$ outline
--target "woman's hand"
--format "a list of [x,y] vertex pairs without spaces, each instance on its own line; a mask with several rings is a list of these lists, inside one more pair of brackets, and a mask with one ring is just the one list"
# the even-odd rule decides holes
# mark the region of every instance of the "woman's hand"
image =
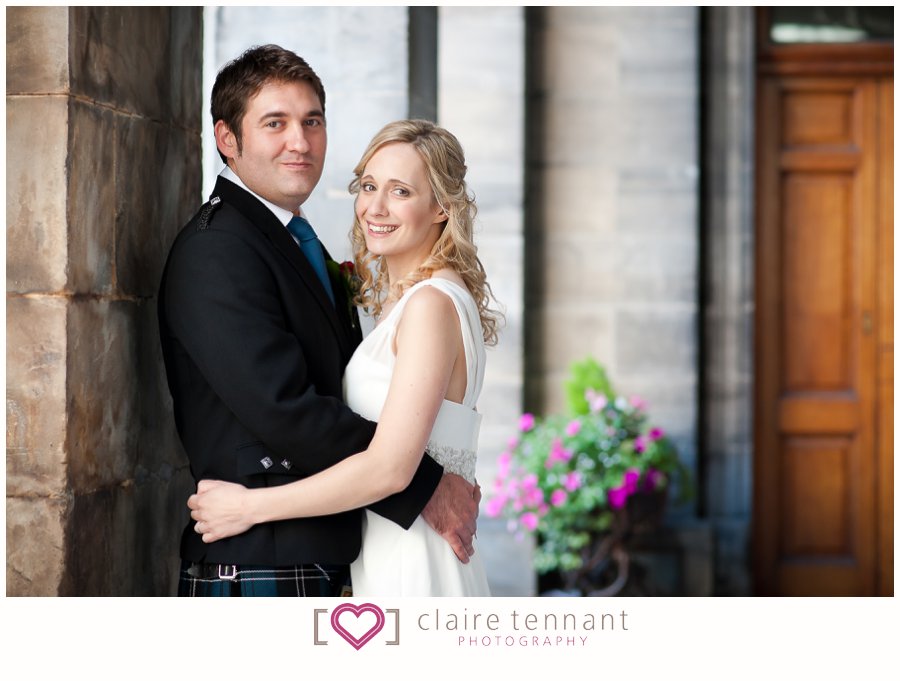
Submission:
[[202,542],[209,543],[245,532],[255,524],[251,514],[249,504],[251,491],[239,484],[215,480],[201,480],[198,484],[197,493],[190,496],[187,503],[191,511],[191,517],[196,521],[195,532],[202,535]]

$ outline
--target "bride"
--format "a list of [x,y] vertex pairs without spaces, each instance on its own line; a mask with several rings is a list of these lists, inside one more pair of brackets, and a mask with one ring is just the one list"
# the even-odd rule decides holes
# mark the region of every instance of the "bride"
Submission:
[[[360,305],[373,313],[378,323],[354,353],[343,378],[346,404],[361,415],[379,423],[369,448],[315,475],[282,486],[254,489],[220,481],[201,481],[187,504],[205,543],[242,533],[257,523],[336,513],[365,506],[407,487],[424,452],[473,484],[480,414],[475,410],[484,375],[485,345],[497,342],[498,315],[488,308],[491,292],[473,242],[474,205],[465,184],[465,157],[456,137],[429,121],[407,120],[388,124],[373,138],[354,171],[355,219],[351,235],[357,272],[361,275]],[[487,596],[489,592],[483,565],[477,552],[463,564],[447,543],[419,516],[408,531],[366,510],[361,554],[351,565],[353,591],[356,596]]]

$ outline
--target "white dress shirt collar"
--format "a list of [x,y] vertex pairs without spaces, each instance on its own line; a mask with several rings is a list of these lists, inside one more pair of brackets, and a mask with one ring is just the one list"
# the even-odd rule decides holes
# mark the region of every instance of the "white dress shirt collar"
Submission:
[[[269,208],[285,227],[294,215],[292,212],[274,204],[250,190],[230,167],[225,166],[219,175],[224,178],[236,184],[260,200],[265,206]],[[302,207],[298,206],[298,211],[301,216],[305,218]]]

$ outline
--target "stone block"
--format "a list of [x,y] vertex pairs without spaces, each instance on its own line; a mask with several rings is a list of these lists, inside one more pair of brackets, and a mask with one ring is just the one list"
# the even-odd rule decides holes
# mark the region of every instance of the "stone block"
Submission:
[[66,181],[68,110],[66,97],[7,97],[7,165],[6,188],[7,212],[7,289],[8,293],[57,292],[65,289],[67,278],[67,200]]
[[714,521],[715,545],[715,568],[714,583],[715,595],[728,596],[753,596],[750,568],[750,528],[747,519],[734,518],[732,519],[718,519]]
[[657,306],[637,310],[633,306],[618,311],[616,315],[615,339],[616,347],[616,366],[622,373],[641,374],[654,374],[660,377],[683,371],[695,371],[697,346],[696,311],[689,306],[673,309]]
[[587,233],[570,233],[548,236],[545,248],[544,299],[549,306],[564,304],[595,304],[609,302],[614,299],[618,287],[617,256],[615,249],[615,239]]
[[6,596],[57,596],[66,568],[64,561],[64,527],[68,509],[68,503],[65,498],[31,497],[27,498],[7,497],[6,510],[6,545],[7,549]]
[[563,31],[575,26],[588,26],[592,28],[612,23],[615,17],[614,8],[593,6],[565,6],[551,8],[545,15],[546,27],[555,31]]
[[647,302],[651,303],[664,302],[674,304],[693,304],[697,297],[697,247],[695,239],[664,235],[654,239],[643,238],[639,235],[629,235],[616,241],[616,275],[612,290],[605,292],[606,297],[614,298],[620,304]]
[[[543,359],[543,365],[546,371],[567,377],[571,364],[587,357],[593,357],[599,361],[611,355],[613,351],[612,343],[614,339],[613,328],[614,313],[611,308],[572,303],[551,305],[544,312],[545,355]],[[548,387],[548,392],[561,393],[561,381],[555,379]]]
[[[543,46],[545,57],[541,65],[542,83],[549,96],[588,100],[610,100],[610,96],[620,88],[620,37],[614,24],[589,21],[585,22],[569,22],[554,24],[552,31],[543,33]],[[557,9],[550,12],[551,17],[560,13]],[[592,13],[592,18],[596,18],[596,13]]]
[[[200,157],[199,138],[191,132],[176,128],[162,126],[146,119],[120,116],[117,127],[118,154],[123,159],[116,164],[115,189],[116,219],[115,248],[117,289],[122,294],[145,297],[156,296],[166,257],[177,232],[199,208],[201,177],[197,161]],[[153,173],[148,173],[148,165],[137,161],[149,155],[155,156]]]
[[203,98],[204,88],[201,64],[203,60],[203,7],[167,7],[169,26],[167,50],[163,60],[162,75],[165,85],[169,119],[175,126],[192,131],[194,136],[199,135],[202,128],[202,117],[208,115],[203,109]]
[[121,532],[133,531],[135,539],[134,564],[127,574],[132,583],[127,595],[148,596],[176,596],[180,562],[179,552],[181,535],[190,518],[186,504],[188,496],[196,490],[186,461],[180,468],[160,469],[157,474],[145,482],[138,482],[134,489],[134,506],[117,520],[117,526],[123,528]]
[[167,479],[171,470],[187,466],[187,459],[182,449],[175,427],[171,397],[168,388],[159,340],[159,334],[156,299],[140,300],[135,313],[135,327],[134,331],[137,362],[135,380],[137,387],[137,409],[140,421],[133,426],[139,429],[140,434],[134,454],[136,464],[135,477],[139,484],[142,479],[160,477]]
[[544,150],[542,162],[549,165],[565,165],[582,167],[588,172],[599,164],[597,159],[603,159],[603,165],[609,165],[622,153],[628,151],[616,140],[623,135],[626,122],[611,104],[603,104],[596,100],[582,100],[567,98],[557,98],[546,101],[544,113],[544,125],[542,145]]
[[[458,106],[461,101],[484,97],[495,100],[519,100],[524,92],[524,52],[520,49],[498,49],[497,46],[520,46],[524,39],[524,13],[521,7],[439,7],[438,46],[440,102],[441,108],[439,118],[445,122],[447,113],[451,116],[463,113],[466,108]],[[498,108],[493,115],[494,119],[508,115],[509,109]]]
[[[654,241],[661,237],[678,237],[696,243],[697,208],[696,186],[687,186],[682,189],[671,189],[658,185],[654,187],[646,186],[642,189],[628,190],[623,186],[616,197],[618,210],[614,217],[615,229],[619,233],[641,237],[645,242]],[[622,185],[628,182],[621,172],[619,178]],[[687,171],[672,169],[687,177]]]
[[[693,29],[680,32],[668,31],[649,36],[651,40],[657,38],[659,42],[653,47],[639,46],[630,40],[623,41],[623,50],[631,50],[620,55],[619,80],[619,92],[625,97],[657,97],[664,96],[678,98],[697,95],[696,71],[697,67],[696,33]],[[649,54],[652,58],[645,58]]]
[[75,100],[70,105],[70,129],[68,191],[69,252],[68,256],[69,290],[79,293],[108,295],[114,291],[113,261],[116,251],[114,240],[116,213],[114,180],[117,149],[111,142],[115,139],[115,114],[107,108]]
[[63,494],[66,488],[66,422],[67,340],[66,336],[67,302],[65,298],[36,296],[32,297],[10,296],[7,300],[7,457],[6,480],[8,497],[29,496],[46,497]]
[[[332,40],[341,45],[340,58],[329,61],[329,80],[324,82],[328,93],[328,82],[346,84],[350,82],[365,83],[365,90],[369,92],[392,92],[403,93],[407,91],[408,63],[408,12],[406,7],[331,7],[330,27],[333,31]],[[378,35],[393,37],[391,49],[383,50],[377,59],[372,59],[371,49],[366,48],[372,39],[372,29],[377,26]]]
[[66,571],[59,595],[72,596],[167,596],[176,594],[178,572],[178,549],[181,532],[189,517],[186,501],[194,486],[186,469],[173,470],[168,477],[147,480],[142,484],[129,483],[107,487],[74,497],[66,535]]
[[477,549],[482,556],[492,596],[534,596],[536,589],[536,577],[532,564],[533,540],[529,537],[520,540],[506,530],[506,520],[501,518],[495,519],[486,518],[482,513],[478,520],[478,532]]
[[708,597],[713,595],[714,581],[714,544],[712,528],[708,522],[703,521],[683,525],[677,528],[678,538],[683,550],[683,596]]
[[745,441],[736,443],[725,452],[721,450],[714,454],[707,454],[705,459],[706,479],[710,482],[706,491],[707,508],[713,516],[724,517],[748,517],[752,510],[753,484],[753,466],[752,443]]
[[618,160],[620,167],[632,168],[653,169],[673,167],[693,178],[697,175],[696,167],[697,161],[697,110],[696,95],[684,94],[677,96],[649,96],[628,98],[623,95],[617,99],[614,112],[616,136],[606,140],[607,144],[603,148],[604,154]]
[[120,483],[133,477],[135,451],[141,438],[138,403],[141,387],[137,382],[140,358],[137,352],[136,304],[131,302],[88,299],[77,299],[70,305],[68,355],[68,406],[69,416],[67,446],[69,469],[69,489],[78,493]]
[[[6,79],[7,95],[34,93],[64,93],[68,91],[69,79],[69,7],[7,7],[6,12]],[[42,119],[31,119],[31,121],[42,120],[41,133],[55,129]],[[8,158],[14,157],[10,152]]]
[[195,7],[176,8],[156,7],[80,7],[72,9],[71,52],[74,56],[72,66],[72,89],[74,93],[113,107],[160,121],[182,123],[197,119],[202,91],[197,66],[202,56],[202,44],[200,40],[202,9]]
[[[508,435],[512,435],[522,411],[521,396],[521,388],[518,382],[496,380],[490,384],[486,384],[479,400],[479,411],[483,414],[482,431],[479,440],[481,446],[488,442],[486,435],[490,429],[496,429]],[[499,437],[501,449],[507,437]],[[493,446],[497,446],[496,431],[494,431],[495,440]]]
[[564,235],[579,238],[583,235],[604,235],[612,233],[616,228],[619,221],[619,204],[620,198],[618,174],[614,168],[603,164],[599,162],[594,165],[552,165],[547,167],[542,174],[546,205],[544,212],[544,219],[547,230],[553,233],[553,239]]

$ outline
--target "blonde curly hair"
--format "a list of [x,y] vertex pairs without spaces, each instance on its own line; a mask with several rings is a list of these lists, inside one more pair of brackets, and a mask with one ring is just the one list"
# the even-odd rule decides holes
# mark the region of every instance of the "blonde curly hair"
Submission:
[[[382,256],[373,255],[366,247],[365,231],[356,214],[350,236],[356,269],[361,281],[359,292],[354,302],[379,317],[385,300],[389,293],[398,298],[412,285],[430,277],[434,271],[449,267],[460,275],[478,307],[484,340],[487,345],[496,345],[502,315],[489,307],[491,302],[495,300],[473,240],[474,222],[477,209],[465,182],[466,166],[463,150],[457,138],[447,130],[429,121],[415,119],[396,121],[388,124],[375,135],[353,171],[355,176],[349,186],[350,193],[359,196],[360,180],[370,159],[383,146],[394,143],[412,144],[424,162],[434,198],[447,216],[440,235],[427,259],[416,270],[399,281],[389,282],[387,266]],[[387,282],[391,288],[385,291]]]

